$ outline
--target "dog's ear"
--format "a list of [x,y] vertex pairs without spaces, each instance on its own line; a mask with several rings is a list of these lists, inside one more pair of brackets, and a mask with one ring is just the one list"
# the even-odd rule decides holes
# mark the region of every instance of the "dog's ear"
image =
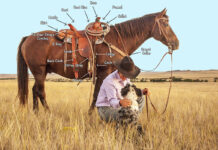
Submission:
[[130,85],[134,88],[136,88],[136,86],[134,84]]
[[128,84],[123,88],[121,90],[121,94],[122,96],[126,96],[127,94],[130,90],[130,84]]
[[135,91],[137,96],[140,97],[142,96],[142,92],[141,89],[138,88],[134,85],[131,86],[135,89]]
[[137,88],[134,90],[136,91],[136,95],[139,97],[143,96],[142,95],[142,93],[141,89]]

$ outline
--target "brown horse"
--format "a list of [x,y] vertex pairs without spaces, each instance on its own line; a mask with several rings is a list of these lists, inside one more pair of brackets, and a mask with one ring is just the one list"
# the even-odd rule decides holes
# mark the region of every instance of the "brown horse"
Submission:
[[[50,110],[46,101],[46,96],[44,87],[44,83],[46,78],[47,73],[53,72],[58,74],[66,78],[75,79],[73,68],[68,67],[66,74],[64,71],[64,64],[59,60],[64,60],[64,46],[53,46],[52,44],[60,42],[57,38],[51,36],[46,40],[39,40],[37,36],[31,35],[23,38],[18,48],[18,57],[17,55],[18,63],[17,69],[18,75],[18,95],[21,104],[26,105],[28,98],[28,67],[36,80],[32,89],[33,95],[33,109],[38,112],[38,97],[46,110]],[[152,37],[157,40],[161,42],[167,46],[172,50],[176,50],[179,46],[179,42],[176,36],[173,31],[169,25],[168,21],[168,17],[166,14],[166,8],[163,11],[156,13],[143,16],[139,18],[134,19],[109,27],[111,28],[110,32],[106,35],[105,39],[129,55],[130,55],[144,42],[148,39]],[[96,98],[103,80],[105,77],[116,69],[113,64],[105,66],[100,65],[100,64],[104,64],[105,61],[114,61],[123,58],[117,51],[111,50],[116,55],[111,58],[111,57],[105,55],[97,56],[96,60],[96,64],[99,64],[96,68],[97,78],[93,96],[93,100],[89,110],[91,113],[95,106]],[[88,73],[87,71],[88,61],[77,52],[77,62],[83,62],[83,67],[79,69],[79,78],[83,77]],[[108,45],[104,44],[95,45],[96,53],[109,53]],[[51,31],[43,31],[36,34],[54,34],[57,32]],[[57,60],[57,62],[51,63],[47,60]]]

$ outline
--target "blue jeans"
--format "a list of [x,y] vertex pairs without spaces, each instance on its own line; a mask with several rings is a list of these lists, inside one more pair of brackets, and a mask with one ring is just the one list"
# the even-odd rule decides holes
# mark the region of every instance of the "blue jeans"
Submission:
[[[98,111],[98,113],[101,119],[107,122],[114,121],[118,121],[119,119],[118,110],[119,112],[120,108],[115,108],[108,106],[104,106],[100,107],[97,107]],[[137,101],[139,105],[139,113],[141,113],[145,104],[145,97],[143,96],[139,98],[138,99]]]

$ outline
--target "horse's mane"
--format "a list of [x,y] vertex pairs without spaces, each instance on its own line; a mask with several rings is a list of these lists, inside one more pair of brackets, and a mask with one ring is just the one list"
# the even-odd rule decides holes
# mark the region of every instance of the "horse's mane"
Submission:
[[[143,34],[143,31],[145,27],[145,24],[147,24],[151,22],[153,17],[156,16],[157,13],[153,13],[155,14],[151,14],[145,15],[141,17],[132,19],[115,25],[116,27],[119,31],[123,38],[124,37],[128,37],[131,38],[136,36],[134,35],[138,35]],[[135,28],[134,32],[131,31],[133,31],[133,27]]]
[[[156,13],[154,13],[145,15],[141,17],[132,19],[118,24],[115,24],[115,26],[119,31],[119,33],[123,36],[121,37],[126,37],[133,38],[137,36],[135,35],[140,36],[141,34],[145,34],[146,30],[145,32],[145,26],[150,24],[153,23],[154,19],[153,18],[157,16],[160,12]],[[167,15],[163,17],[168,17]],[[134,33],[133,31],[134,28]]]

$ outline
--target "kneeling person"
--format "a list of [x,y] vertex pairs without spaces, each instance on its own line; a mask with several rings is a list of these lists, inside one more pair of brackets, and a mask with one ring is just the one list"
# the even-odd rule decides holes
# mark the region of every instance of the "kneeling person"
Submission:
[[[132,101],[126,98],[123,98],[121,91],[125,86],[129,84],[132,85],[129,78],[134,78],[140,73],[140,69],[134,65],[134,64],[131,58],[126,56],[120,61],[115,62],[114,65],[116,66],[117,70],[108,75],[103,81],[102,85],[101,85],[99,93],[97,98],[96,105],[99,114],[102,120],[104,120],[107,122],[113,121],[120,122],[120,111],[122,107],[128,107],[132,105]],[[141,113],[145,103],[145,100],[143,96],[142,96],[137,99],[138,105],[138,111]],[[148,93],[148,91],[146,88],[140,91],[144,94]]]

